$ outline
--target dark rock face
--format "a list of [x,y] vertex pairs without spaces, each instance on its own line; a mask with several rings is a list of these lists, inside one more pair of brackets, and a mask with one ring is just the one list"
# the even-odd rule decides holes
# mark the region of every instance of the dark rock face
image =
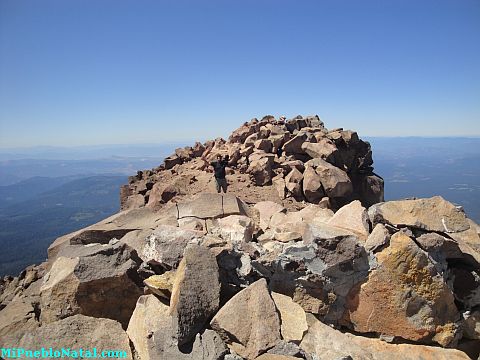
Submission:
[[195,338],[196,334],[200,332],[208,321],[217,312],[219,305],[220,291],[219,272],[217,262],[214,255],[206,248],[196,245],[189,245],[185,250],[183,258],[177,270],[170,303],[170,309],[173,319],[173,331],[178,345],[183,345],[191,341]]

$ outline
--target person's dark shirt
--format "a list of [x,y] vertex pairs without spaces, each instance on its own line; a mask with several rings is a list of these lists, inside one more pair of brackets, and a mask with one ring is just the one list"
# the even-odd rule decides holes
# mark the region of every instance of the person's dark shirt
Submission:
[[214,169],[215,178],[220,179],[225,179],[226,177],[226,170],[225,170],[228,165],[227,161],[223,160],[219,160],[221,161],[215,161],[211,163],[211,165]]

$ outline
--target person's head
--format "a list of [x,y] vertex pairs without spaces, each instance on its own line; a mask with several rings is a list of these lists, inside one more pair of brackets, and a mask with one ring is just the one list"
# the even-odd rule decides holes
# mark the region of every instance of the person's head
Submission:
[[225,155],[224,157],[224,161],[227,161],[228,163],[229,159],[229,155]]
[[216,156],[216,160],[219,161],[223,160],[222,159],[222,155],[221,154],[217,154]]

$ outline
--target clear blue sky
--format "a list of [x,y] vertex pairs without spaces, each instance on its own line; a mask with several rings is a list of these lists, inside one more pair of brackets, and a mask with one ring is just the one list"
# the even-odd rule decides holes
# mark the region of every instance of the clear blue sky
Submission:
[[111,0],[0,0],[0,147],[43,145],[66,145],[162,142],[196,138],[203,139],[227,135],[244,121],[267,114],[293,116],[299,114],[319,114],[328,127],[354,128],[362,136],[399,136],[408,135],[439,136],[480,135],[480,0],[377,0],[286,1],[278,0],[167,1]]

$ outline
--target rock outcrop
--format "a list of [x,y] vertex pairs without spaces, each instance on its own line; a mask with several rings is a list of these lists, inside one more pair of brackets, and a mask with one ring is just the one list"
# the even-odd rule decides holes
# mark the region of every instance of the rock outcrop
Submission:
[[[139,208],[146,206],[155,209],[162,208],[172,200],[177,202],[186,196],[207,191],[213,188],[211,177],[204,173],[205,166],[200,157],[211,149],[209,160],[214,158],[218,154],[229,155],[231,192],[252,202],[276,198],[277,202],[282,202],[286,199],[296,202],[307,201],[318,205],[323,198],[329,198],[331,206],[338,208],[357,198],[366,207],[383,200],[383,180],[373,172],[373,162],[370,144],[360,139],[354,131],[340,129],[328,130],[318,116],[303,117],[299,116],[289,120],[277,120],[271,116],[266,116],[260,120],[254,119],[233,132],[227,141],[219,139],[190,147],[180,148],[173,154],[167,157],[162,165],[155,169],[138,172],[136,176],[130,177],[129,184],[122,187],[121,194],[122,209]],[[217,208],[212,204],[212,213]]]
[[[0,346],[5,347],[77,347],[93,347],[123,351],[126,358],[138,360],[347,359],[477,359],[480,352],[480,228],[459,208],[440,197],[383,202],[383,181],[373,173],[371,147],[351,131],[325,129],[319,117],[298,117],[285,121],[267,117],[247,123],[232,133],[228,141],[220,139],[176,150],[158,169],[138,172],[121,191],[123,211],[101,222],[58,238],[50,247],[46,263],[29,267],[17,277],[0,278]],[[229,194],[214,194],[207,190],[214,185],[200,157],[207,151],[230,155]]]

